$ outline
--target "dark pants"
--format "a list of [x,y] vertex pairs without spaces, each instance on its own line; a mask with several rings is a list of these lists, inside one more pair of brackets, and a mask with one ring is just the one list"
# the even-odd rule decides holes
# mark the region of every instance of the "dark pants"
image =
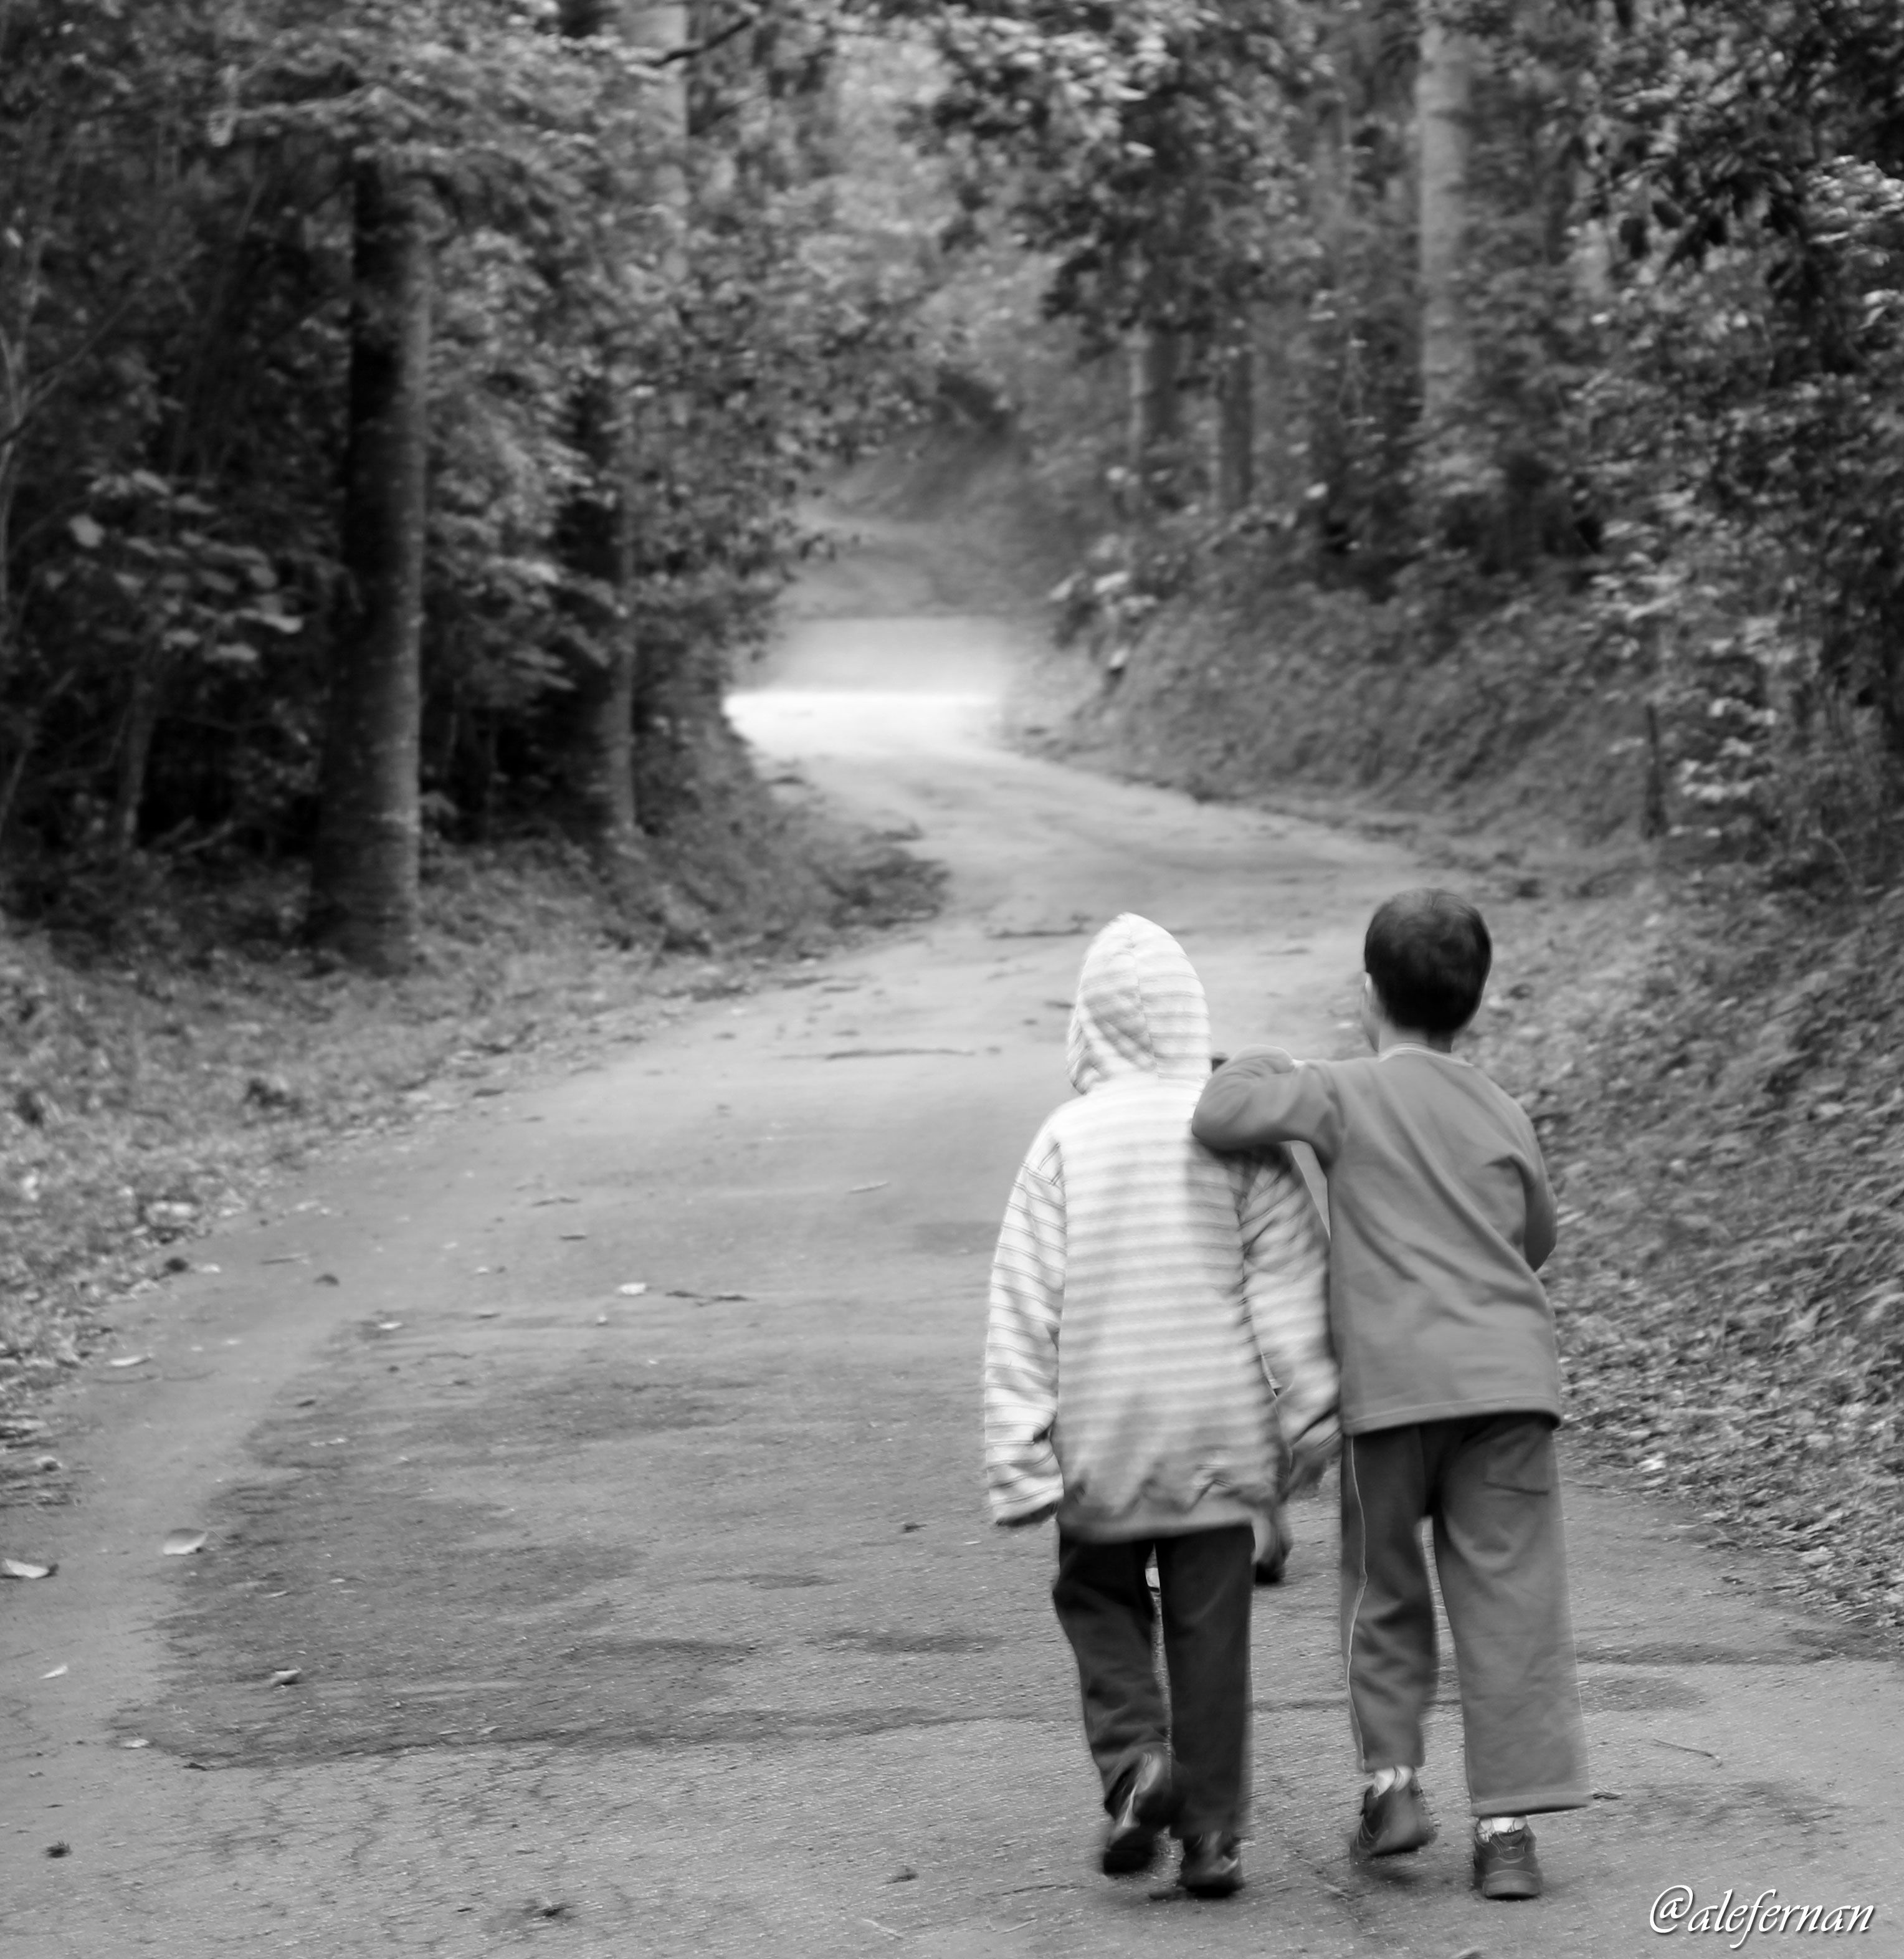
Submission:
[[[1182,1836],[1242,1829],[1247,1804],[1253,1534],[1246,1524],[1131,1541],[1092,1543],[1061,1534],[1053,1603],[1078,1663],[1087,1740],[1103,1783],[1106,1809],[1114,1809],[1121,1784],[1143,1750],[1170,1748],[1180,1804],[1176,1831]],[[1154,1662],[1155,1608],[1144,1570],[1152,1553],[1157,1559],[1169,1700],[1167,1707]]]
[[1434,1606],[1421,1540],[1421,1520],[1431,1520],[1437,1574],[1452,1631],[1461,1697],[1470,1799],[1476,1815],[1513,1815],[1582,1807],[1588,1802],[1584,1735],[1569,1609],[1562,1518],[1551,1421],[1543,1415],[1505,1414],[1385,1429],[1347,1439],[1342,1458],[1342,1615],[1352,1729],[1365,1770],[1423,1762],[1423,1718],[1435,1694],[1437,1668]]

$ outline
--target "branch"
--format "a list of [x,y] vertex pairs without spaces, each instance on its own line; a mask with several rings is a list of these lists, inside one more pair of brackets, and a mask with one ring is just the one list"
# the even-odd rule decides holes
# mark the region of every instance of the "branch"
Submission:
[[141,295],[141,288],[156,275],[150,273],[140,281],[90,335],[73,350],[53,360],[33,386],[26,391],[28,404],[11,427],[0,430],[0,449],[8,447],[24,434],[40,410],[56,392],[61,374],[84,360],[115,329]]
[[713,52],[754,27],[760,17],[758,8],[752,8],[721,30],[697,42],[684,44],[655,58],[653,65],[658,68],[678,62],[693,60]]

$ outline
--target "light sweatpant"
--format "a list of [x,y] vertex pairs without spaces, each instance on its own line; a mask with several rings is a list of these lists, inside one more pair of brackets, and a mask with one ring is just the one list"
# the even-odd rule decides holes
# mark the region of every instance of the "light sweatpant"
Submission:
[[1522,1815],[1585,1806],[1590,1799],[1572,1629],[1553,1423],[1545,1414],[1506,1414],[1382,1429],[1345,1438],[1341,1465],[1343,1638],[1352,1729],[1364,1770],[1423,1764],[1423,1721],[1437,1685],[1436,1623],[1420,1526],[1431,1521],[1436,1566],[1455,1646],[1461,1700],[1470,1802],[1476,1815]]

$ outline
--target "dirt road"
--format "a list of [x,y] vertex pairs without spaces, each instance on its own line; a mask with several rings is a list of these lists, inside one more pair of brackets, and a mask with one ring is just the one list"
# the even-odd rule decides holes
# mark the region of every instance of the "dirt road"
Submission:
[[[991,746],[988,701],[1015,650],[1009,621],[808,619],[737,713],[759,746],[951,865],[948,910],[913,934],[695,1005],[648,1040],[566,1080],[491,1097],[435,1133],[340,1162],[200,1250],[211,1265],[119,1316],[126,1369],[98,1368],[63,1414],[84,1499],[3,1546],[58,1557],[57,1579],[2,1587],[0,1950],[24,1955],[495,1954],[528,1942],[572,1954],[843,1955],[1622,1954],[1671,1950],[1700,1924],[1649,1919],[1673,1886],[1709,1905],[1874,1906],[1860,1951],[1902,1951],[1890,1828],[1904,1698],[1896,1668],[1756,1598],[1764,1571],[1722,1567],[1690,1518],[1576,1478],[1569,1497],[1598,1801],[1540,1828],[1550,1894],[1537,1906],[1484,1906],[1468,1889],[1457,1732],[1440,1716],[1426,1782],[1445,1830],[1425,1855],[1364,1873],[1344,1853],[1354,1789],[1334,1648],[1330,1510],[1303,1504],[1289,1584],[1258,1598],[1255,1832],[1240,1897],[1207,1906],[1090,1869],[1096,1824],[1066,1659],[1046,1602],[1050,1537],[990,1530],[977,1472],[977,1375],[989,1241],[1020,1151],[1064,1084],[1061,1030],[1084,929],[1132,908],[1179,933],[1209,985],[1220,1037],[1337,1044],[1369,906],[1414,870],[1386,845],[1068,772]],[[160,1554],[177,1526],[209,1533],[196,1554]],[[1812,1943],[1789,1927],[1754,1932],[1753,1951]]]

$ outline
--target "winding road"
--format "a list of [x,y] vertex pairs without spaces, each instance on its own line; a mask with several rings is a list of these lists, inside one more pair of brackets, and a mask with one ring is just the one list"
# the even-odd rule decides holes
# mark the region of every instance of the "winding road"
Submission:
[[[1549,1895],[1534,1906],[1484,1905],[1468,1888],[1457,1724],[1443,1705],[1424,1780],[1444,1835],[1423,1856],[1363,1872],[1345,1854],[1357,1786],[1338,1691],[1329,1503],[1302,1503],[1288,1583],[1257,1595],[1255,1832],[1240,1896],[1209,1905],[1092,1868],[1097,1821],[1066,1655],[1047,1603],[1051,1538],[989,1529],[978,1470],[978,1370],[990,1240],[1022,1147],[1065,1088],[1062,1030],[1084,932],[1128,908],[1178,933],[1206,980],[1220,1044],[1268,1033],[1311,1049],[1344,1042],[1364,918],[1379,895],[1423,875],[1395,847],[1275,814],[1204,805],[1007,752],[992,738],[998,694],[1027,640],[1009,615],[830,616],[809,609],[732,712],[766,757],[950,868],[947,909],[921,928],[660,1014],[649,1036],[568,1077],[490,1097],[434,1131],[341,1157],[202,1250],[211,1265],[119,1316],[145,1366],[93,1373],[62,1415],[84,1500],[34,1521],[57,1579],[0,1587],[0,1951],[24,1958],[509,1952],[1004,1959],[1195,1954],[1617,1955],[1736,1949],[1696,1915],[1762,1902],[1747,1951],[1810,1950],[1820,1935],[1776,1927],[1780,1905],[1875,1908],[1854,1951],[1904,1952],[1895,1824],[1904,1682],[1844,1628],[1767,1603],[1769,1573],[1702,1549],[1699,1519],[1576,1474],[1568,1502],[1597,1801],[1539,1827]],[[168,1530],[207,1532],[195,1554],[162,1555]]]

